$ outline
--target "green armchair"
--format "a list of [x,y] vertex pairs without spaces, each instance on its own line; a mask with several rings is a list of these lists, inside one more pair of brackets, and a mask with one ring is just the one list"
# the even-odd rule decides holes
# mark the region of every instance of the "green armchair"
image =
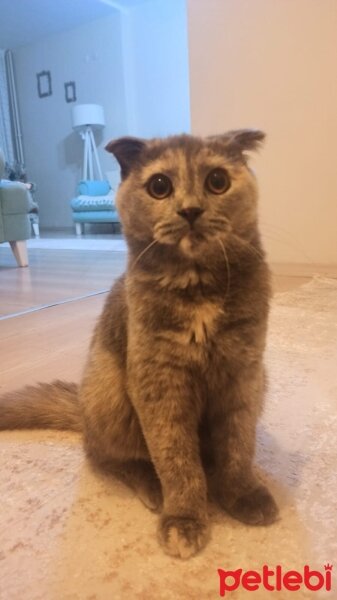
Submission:
[[31,229],[30,220],[28,214],[34,204],[28,191],[23,183],[9,181],[2,179],[4,173],[5,163],[4,156],[0,148],[0,242],[9,242],[12,250],[17,262],[18,266],[23,267],[28,266],[28,258],[27,253],[26,240],[30,238]]

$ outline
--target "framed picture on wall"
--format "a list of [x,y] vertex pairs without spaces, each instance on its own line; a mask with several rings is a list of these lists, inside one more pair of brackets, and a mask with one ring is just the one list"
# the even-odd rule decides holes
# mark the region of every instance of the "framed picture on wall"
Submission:
[[37,82],[38,96],[41,98],[47,97],[51,95],[52,95],[52,90],[51,75],[50,71],[42,71],[36,74],[37,78]]
[[64,83],[65,91],[65,99],[67,103],[74,102],[76,101],[76,85],[74,81],[72,81]]

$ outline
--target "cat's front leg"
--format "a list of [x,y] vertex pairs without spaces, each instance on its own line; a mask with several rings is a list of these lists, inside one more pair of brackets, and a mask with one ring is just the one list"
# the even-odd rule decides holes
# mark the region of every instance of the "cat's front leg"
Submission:
[[205,474],[201,465],[198,434],[196,400],[192,392],[192,386],[184,369],[174,367],[167,359],[161,361],[159,356],[146,359],[143,355],[142,360],[133,361],[128,371],[129,393],[139,418],[150,455],[161,482],[164,500],[163,512],[159,524],[159,540],[168,554],[182,558],[188,558],[200,550],[206,543],[209,537],[209,529],[207,511],[207,494]]
[[261,525],[270,524],[276,520],[278,511],[275,501],[267,488],[258,481],[253,472],[253,462],[255,450],[256,422],[261,409],[264,386],[264,375],[262,366],[255,364],[250,367],[240,369],[235,376],[228,377],[222,388],[222,392],[215,393],[211,403],[209,415],[211,440],[215,462],[215,469],[211,481],[212,487],[220,503],[232,516],[248,524]]

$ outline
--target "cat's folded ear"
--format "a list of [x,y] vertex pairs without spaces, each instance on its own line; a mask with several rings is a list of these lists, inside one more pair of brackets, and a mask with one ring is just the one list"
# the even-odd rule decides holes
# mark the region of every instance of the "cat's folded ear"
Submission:
[[215,136],[210,136],[209,139],[221,142],[223,143],[227,154],[228,154],[233,158],[245,160],[244,152],[249,151],[254,151],[259,149],[266,136],[263,131],[254,129],[240,129],[238,130],[233,130],[221,135]]
[[146,144],[145,140],[133,137],[124,137],[111,141],[104,147],[107,151],[113,154],[119,163],[121,168],[121,176],[124,180],[128,175],[131,169],[136,165],[140,158],[140,156]]

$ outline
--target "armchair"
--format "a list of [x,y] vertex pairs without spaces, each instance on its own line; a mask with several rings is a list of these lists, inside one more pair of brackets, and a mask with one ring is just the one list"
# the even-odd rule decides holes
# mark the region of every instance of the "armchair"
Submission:
[[34,204],[28,191],[23,183],[9,181],[2,179],[4,172],[5,162],[3,153],[0,148],[0,242],[9,242],[17,263],[21,267],[28,266],[28,260],[26,242],[30,237],[31,226],[28,214]]
[[112,171],[107,173],[109,181],[92,181],[94,180],[81,181],[78,185],[78,196],[71,200],[72,215],[76,230],[76,234],[80,236],[83,232],[84,223],[110,223],[114,226],[119,223],[119,217],[115,205],[115,197],[116,191],[120,182],[120,176],[118,171]]

